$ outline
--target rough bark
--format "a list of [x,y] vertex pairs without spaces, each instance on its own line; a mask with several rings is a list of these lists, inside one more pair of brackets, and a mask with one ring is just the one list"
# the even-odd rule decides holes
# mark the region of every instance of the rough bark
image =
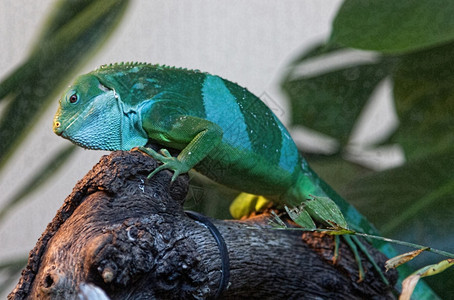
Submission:
[[[112,299],[198,299],[214,297],[218,288],[221,275],[221,258],[219,248],[212,235],[205,226],[187,217],[182,207],[188,187],[188,176],[180,176],[173,184],[169,185],[171,173],[167,171],[160,172],[147,182],[146,177],[157,165],[156,161],[137,151],[127,152],[117,151],[103,158],[76,186],[30,253],[27,267],[23,270],[21,279],[7,299],[103,299],[101,289]],[[392,299],[391,287],[386,286],[373,269],[367,259],[362,259],[366,272],[366,278],[359,284],[357,266],[348,247],[341,242],[340,257],[336,264],[332,264],[333,238],[324,234],[306,233],[270,229],[266,214],[243,221],[223,220],[212,220],[224,238],[227,245],[230,261],[230,281],[228,289],[223,292],[221,298],[262,298],[347,299]],[[383,265],[385,258],[381,253],[369,248],[379,265]],[[384,273],[393,286],[396,281],[396,271]]]

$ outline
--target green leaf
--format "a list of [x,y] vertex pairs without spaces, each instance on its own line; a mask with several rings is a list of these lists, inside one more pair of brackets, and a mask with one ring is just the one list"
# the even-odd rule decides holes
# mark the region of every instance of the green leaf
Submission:
[[348,227],[347,223],[344,217],[336,203],[328,197],[311,196],[308,200],[304,202],[308,211],[315,219],[320,220],[336,228],[347,229]]
[[[97,1],[85,1],[83,6],[77,1],[61,1],[58,11],[64,15],[57,14],[51,19],[42,36],[43,40],[39,40],[33,51],[25,63],[16,70],[0,84],[0,99],[8,97],[9,101],[3,112],[0,125],[0,169],[14,150],[30,131],[32,126],[62,86],[66,84],[73,74],[81,67],[81,63],[88,59],[94,52],[106,39],[120,19],[124,12],[128,1],[123,0],[107,1]],[[68,10],[73,10],[72,18],[66,19]]]
[[292,220],[303,228],[311,230],[316,229],[316,226],[308,212],[307,212],[304,207],[305,206],[297,207],[291,209],[286,206],[285,205],[285,209],[289,216]]
[[282,219],[276,214],[274,210],[271,210],[271,214],[272,218],[269,218],[268,223],[271,226],[276,229],[284,229],[288,228],[288,227]]
[[399,299],[402,300],[410,300],[410,298],[416,285],[420,278],[424,277],[431,276],[438,274],[453,266],[454,264],[454,259],[446,259],[436,264],[428,265],[420,269],[415,272],[410,276],[405,279],[402,285],[402,293]]
[[[382,235],[397,239],[421,244],[451,252],[454,251],[454,220],[452,212],[454,208],[454,160],[454,149],[452,148],[441,153],[435,153],[416,160],[411,161],[400,167],[366,176],[353,182],[344,189],[344,196],[379,229]],[[429,278],[426,280],[442,297],[446,292],[443,287],[454,284],[453,271],[447,271],[433,279]],[[419,267],[423,264],[429,264],[437,256],[426,254],[410,264],[414,267]],[[421,288],[419,283],[417,289]]]
[[49,14],[47,21],[43,25],[41,29],[41,33],[38,39],[36,39],[37,43],[33,47],[31,52],[38,51],[44,42],[51,41],[61,28],[72,21],[79,14],[91,4],[92,0],[79,0],[69,3],[66,1],[58,1],[52,8],[52,10]]
[[440,273],[453,266],[454,264],[454,259],[447,259],[435,264],[429,265],[416,271],[415,274],[419,275],[422,277],[432,276]]
[[334,70],[329,72],[311,77],[307,77],[303,76],[287,80],[283,83],[283,87],[291,102],[292,112],[292,125],[301,125],[312,129],[338,139],[341,145],[345,145],[348,141],[352,130],[364,106],[369,99],[371,94],[382,79],[389,74],[391,65],[388,61],[382,60],[380,62],[368,64],[350,66],[343,69]]
[[69,145],[64,148],[47,164],[40,170],[34,174],[33,178],[29,182],[25,183],[17,193],[12,197],[5,202],[5,204],[0,211],[0,223],[10,210],[14,207],[21,203],[28,196],[35,191],[54,175],[57,173],[57,172],[71,156],[76,148],[74,145]]
[[399,143],[403,148],[408,159],[417,159],[433,152],[451,148],[454,142],[454,42],[443,46],[419,52],[401,57],[393,75],[395,104],[397,113],[401,124],[393,136],[392,141]]
[[391,53],[403,53],[437,45],[454,40],[454,6],[451,0],[420,0],[416,1],[404,0],[397,1],[379,0],[346,0],[339,10],[332,26],[331,42],[349,47]]

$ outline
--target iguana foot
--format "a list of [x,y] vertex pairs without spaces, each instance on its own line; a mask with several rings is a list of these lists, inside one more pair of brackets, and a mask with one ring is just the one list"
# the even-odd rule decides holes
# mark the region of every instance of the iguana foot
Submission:
[[161,154],[150,148],[144,147],[137,147],[138,150],[142,152],[163,163],[163,164],[158,167],[150,173],[146,178],[149,179],[162,170],[166,169],[174,172],[171,181],[172,182],[181,174],[187,173],[191,168],[187,166],[188,165],[181,161],[176,157],[171,156],[171,155],[167,149],[160,149]]
[[262,196],[246,193],[240,193],[235,199],[230,206],[230,212],[232,216],[236,219],[240,219],[243,217],[247,217],[255,212],[259,212],[271,207],[274,203]]

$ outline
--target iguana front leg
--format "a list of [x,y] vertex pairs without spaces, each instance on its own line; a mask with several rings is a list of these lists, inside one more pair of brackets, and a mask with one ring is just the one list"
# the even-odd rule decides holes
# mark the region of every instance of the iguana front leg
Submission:
[[153,128],[148,130],[154,132],[149,136],[158,143],[163,145],[167,145],[173,148],[181,149],[180,154],[176,157],[171,156],[167,149],[160,149],[161,154],[150,148],[144,147],[139,147],[139,150],[149,155],[163,164],[150,173],[148,178],[150,178],[160,171],[166,169],[173,171],[172,182],[181,174],[186,173],[201,161],[216,147],[221,143],[223,133],[221,128],[217,125],[209,121],[195,117],[187,116],[182,116],[175,119],[165,130]]

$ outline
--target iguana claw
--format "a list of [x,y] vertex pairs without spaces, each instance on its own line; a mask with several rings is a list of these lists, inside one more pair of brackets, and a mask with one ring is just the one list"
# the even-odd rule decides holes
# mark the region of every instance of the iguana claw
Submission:
[[150,173],[146,178],[149,179],[159,172],[166,169],[173,171],[173,175],[171,179],[171,183],[174,182],[179,175],[188,172],[190,168],[188,168],[186,164],[182,162],[176,157],[172,156],[167,149],[160,149],[161,154],[150,148],[144,147],[138,147],[137,149],[142,152],[161,162],[162,164]]

